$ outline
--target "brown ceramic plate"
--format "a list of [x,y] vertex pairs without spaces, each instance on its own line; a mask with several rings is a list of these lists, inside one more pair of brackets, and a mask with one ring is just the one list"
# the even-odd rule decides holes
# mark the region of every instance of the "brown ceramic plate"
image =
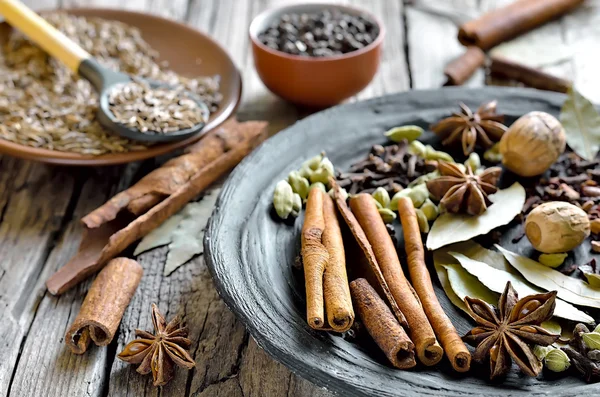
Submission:
[[[86,166],[109,165],[137,161],[161,155],[186,146],[198,140],[202,135],[220,124],[233,114],[238,105],[242,90],[241,75],[226,51],[216,42],[205,34],[178,22],[142,13],[118,10],[78,8],[64,11],[74,15],[89,17],[98,17],[111,20],[117,20],[139,28],[145,40],[160,53],[160,60],[168,61],[170,69],[184,76],[191,77],[217,74],[221,76],[221,89],[223,100],[219,110],[211,116],[205,128],[199,134],[178,142],[156,145],[146,150],[123,153],[92,156],[29,147],[0,139],[0,153],[22,158],[56,164]],[[4,43],[11,28],[5,23],[0,23],[0,44]]]

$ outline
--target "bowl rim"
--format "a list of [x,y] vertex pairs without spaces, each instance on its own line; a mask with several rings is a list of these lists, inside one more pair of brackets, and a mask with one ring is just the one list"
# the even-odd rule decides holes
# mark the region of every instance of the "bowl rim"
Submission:
[[[362,8],[349,5],[323,2],[310,2],[308,3],[295,3],[271,7],[263,11],[254,17],[250,24],[248,31],[250,39],[255,46],[273,55],[295,61],[312,62],[319,63],[336,61],[353,58],[369,52],[380,46],[384,39],[386,34],[386,30],[382,20],[369,11]],[[282,51],[275,50],[263,44],[258,38],[258,24],[263,21],[267,20],[275,14],[285,13],[285,11],[299,9],[304,7],[319,8],[324,9],[331,8],[350,12],[358,15],[363,14],[368,16],[379,28],[379,32],[375,39],[366,46],[357,50],[342,54],[323,57],[314,57],[289,54]]]

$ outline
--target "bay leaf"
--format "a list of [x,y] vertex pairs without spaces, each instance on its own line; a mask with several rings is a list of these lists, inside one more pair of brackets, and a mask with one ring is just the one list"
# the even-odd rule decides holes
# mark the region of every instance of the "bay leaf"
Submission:
[[176,229],[172,232],[172,240],[170,244],[163,275],[167,276],[181,266],[186,263],[195,256],[203,253],[203,244],[204,232],[208,221],[213,211],[220,189],[214,189],[206,194],[200,201],[188,203],[182,211],[183,218]]
[[469,273],[458,264],[448,264],[443,266],[447,272],[449,282],[453,291],[460,300],[462,305],[456,305],[468,314],[464,302],[464,298],[468,296],[469,297],[480,299],[491,305],[497,305],[499,296],[499,294],[495,293],[482,284],[477,278]]
[[560,120],[565,130],[567,143],[579,156],[589,161],[594,159],[600,148],[600,115],[593,104],[586,98],[578,92],[575,88],[571,87],[567,93],[567,98],[562,107],[560,115]]
[[600,274],[596,274],[594,267],[593,267],[589,264],[584,264],[586,265],[579,266],[579,270],[581,270],[590,285],[594,288],[600,288]]
[[451,303],[466,313],[466,306],[459,296],[455,293],[451,286],[447,270],[441,263],[434,261],[434,266],[439,280],[446,295],[450,299]]
[[495,194],[489,197],[493,203],[484,213],[478,216],[473,216],[462,214],[458,214],[446,213],[439,216],[433,224],[427,238],[426,246],[430,250],[434,250],[447,245],[454,243],[468,240],[479,235],[485,234],[496,228],[507,224],[513,220],[515,216],[520,213],[525,202],[525,190],[518,182],[506,189],[500,190]]
[[588,284],[582,280],[567,276],[558,271],[543,265],[529,258],[522,256],[496,245],[496,248],[502,253],[512,266],[516,268],[529,282],[547,291],[557,291],[557,297],[574,304],[589,307],[600,308],[600,289],[593,288]]
[[183,218],[181,211],[180,212],[172,216],[157,228],[148,233],[139,243],[134,251],[134,255],[136,256],[151,249],[166,245],[171,243],[174,230],[176,229]]
[[[475,277],[488,288],[493,291],[498,293],[502,293],[508,281],[510,281],[520,297],[546,292],[539,288],[535,288],[508,272],[493,268],[485,263],[471,259],[459,253],[449,253],[455,258],[465,270]],[[594,319],[570,304],[560,299],[556,299],[556,307],[554,312],[554,316],[574,321],[588,323],[594,323]]]

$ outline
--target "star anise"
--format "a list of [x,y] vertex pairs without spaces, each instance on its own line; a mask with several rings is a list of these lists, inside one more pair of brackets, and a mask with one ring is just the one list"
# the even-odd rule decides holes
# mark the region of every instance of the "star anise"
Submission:
[[480,175],[474,175],[469,166],[465,173],[454,163],[440,161],[438,165],[438,170],[442,176],[427,182],[427,187],[431,195],[443,205],[448,212],[457,213],[466,213],[472,215],[479,215],[484,212],[491,203],[488,195],[495,193],[497,190],[496,184],[501,173],[501,167],[492,167],[485,170]]
[[145,375],[152,372],[154,386],[163,386],[172,379],[175,364],[189,369],[194,368],[195,362],[186,350],[191,346],[191,342],[188,338],[188,328],[182,325],[181,319],[178,315],[167,324],[156,305],[152,303],[152,319],[155,331],[154,335],[148,332],[140,330],[135,331],[138,338],[127,344],[122,352],[118,354],[118,358],[130,364],[140,364],[137,369],[138,373]]
[[533,345],[547,346],[555,342],[560,336],[549,332],[538,325],[552,317],[555,306],[556,291],[541,294],[531,295],[519,300],[516,292],[509,281],[496,308],[479,299],[466,297],[465,301],[469,314],[479,325],[464,336],[463,340],[476,348],[473,358],[476,362],[481,363],[489,356],[490,360],[490,379],[504,375],[508,372],[513,359],[524,373],[530,376],[537,376],[542,369],[542,363],[533,352]]
[[461,112],[455,113],[451,116],[440,121],[429,128],[443,139],[442,144],[449,145],[461,140],[464,154],[467,155],[474,151],[475,145],[478,143],[486,149],[492,146],[494,142],[498,142],[507,129],[502,123],[504,119],[504,115],[496,113],[497,100],[482,104],[474,113],[464,103],[460,103]]

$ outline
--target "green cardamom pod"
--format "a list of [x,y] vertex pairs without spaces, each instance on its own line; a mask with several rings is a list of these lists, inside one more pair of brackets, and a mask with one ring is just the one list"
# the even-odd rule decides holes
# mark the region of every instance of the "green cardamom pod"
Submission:
[[474,172],[478,170],[481,166],[481,162],[480,158],[478,154],[474,152],[472,152],[467,159],[464,164],[466,167],[470,167],[470,169]]
[[301,169],[303,168],[307,168],[314,171],[318,168],[324,156],[321,154],[318,155],[313,157],[307,160],[302,164]]
[[304,177],[302,177],[298,171],[292,171],[288,177],[288,181],[292,188],[295,193],[299,194],[302,200],[305,200],[308,196],[309,189],[310,183],[308,179]]
[[287,181],[283,180],[278,182],[276,186],[274,191],[273,202],[274,207],[278,216],[283,219],[287,219],[290,214],[292,213],[294,205],[294,193],[290,185]]
[[430,227],[427,218],[421,209],[415,209],[419,226],[421,233],[428,233],[430,229]]
[[396,215],[395,212],[387,208],[379,208],[378,211],[381,216],[383,221],[387,224],[391,223],[396,219]]
[[436,151],[435,154],[436,157],[435,160],[440,160],[448,162],[454,163],[454,161],[453,157],[449,154],[445,152],[440,151]]
[[310,180],[311,176],[314,171],[310,168],[308,166],[304,166],[300,168],[298,172],[300,176],[308,180]]
[[398,203],[401,197],[408,197],[412,190],[412,188],[406,188],[396,193],[395,194],[392,198],[389,204],[389,208],[394,211],[398,211]]
[[554,372],[562,372],[570,367],[570,360],[566,353],[560,349],[556,348],[552,348],[546,355],[544,361],[545,364],[548,369]]
[[428,197],[423,204],[420,208],[420,209],[425,215],[428,221],[432,221],[436,219],[439,215],[439,210],[437,205],[432,202]]
[[412,187],[410,192],[408,196],[413,202],[414,208],[419,208],[424,204],[425,200],[429,198],[429,192],[427,188],[426,184],[423,184]]
[[538,263],[539,262],[544,265],[549,267],[554,268],[558,267],[563,264],[568,255],[567,253],[557,253],[553,254],[541,254],[538,259]]
[[[343,200],[346,201],[348,198],[348,194],[345,188],[340,188],[340,194]],[[329,196],[333,199],[335,199],[335,190],[336,189],[332,188],[328,191]]]
[[320,163],[318,168],[322,168],[326,170],[332,178],[334,175],[335,170],[333,165],[331,161],[326,157],[324,157]]
[[426,147],[425,145],[425,151],[423,157],[427,160],[441,160],[449,162],[454,162],[454,159],[447,153],[440,151],[436,151],[431,145],[427,145]]
[[390,203],[390,198],[389,194],[386,189],[382,187],[378,187],[372,194],[373,198],[384,208],[388,207]]
[[395,127],[385,132],[385,136],[392,141],[397,143],[403,140],[407,140],[409,143],[419,138],[424,132],[423,128],[419,126],[415,125],[406,125],[404,126]]
[[586,346],[587,347],[592,350],[600,349],[600,333],[595,332],[592,332],[588,333],[584,333],[582,337],[583,341]]
[[293,205],[291,213],[292,216],[297,217],[301,211],[302,210],[303,202],[301,197],[298,193],[294,193],[293,198]]
[[326,193],[327,192],[325,184],[321,182],[314,182],[316,183],[312,183],[309,188],[309,191],[313,189],[313,188],[317,188],[322,190],[322,191]]
[[533,349],[533,352],[536,357],[541,361],[545,358],[548,353],[554,348],[550,346],[545,346],[535,345]]
[[422,175],[417,178],[408,184],[408,187],[412,187],[418,185],[423,184],[431,180],[438,178],[440,175],[439,171],[436,170],[427,174]]
[[310,180],[313,183],[320,182],[325,185],[329,185],[329,178],[334,176],[334,169],[333,165],[329,159],[325,157],[321,162],[318,168],[311,173]]
[[425,157],[426,147],[424,144],[417,140],[414,141],[412,141],[409,145],[409,153],[416,155],[420,157]]
[[485,160],[494,163],[498,163],[502,161],[502,155],[499,150],[500,144],[496,143],[489,149],[484,152],[483,157]]

